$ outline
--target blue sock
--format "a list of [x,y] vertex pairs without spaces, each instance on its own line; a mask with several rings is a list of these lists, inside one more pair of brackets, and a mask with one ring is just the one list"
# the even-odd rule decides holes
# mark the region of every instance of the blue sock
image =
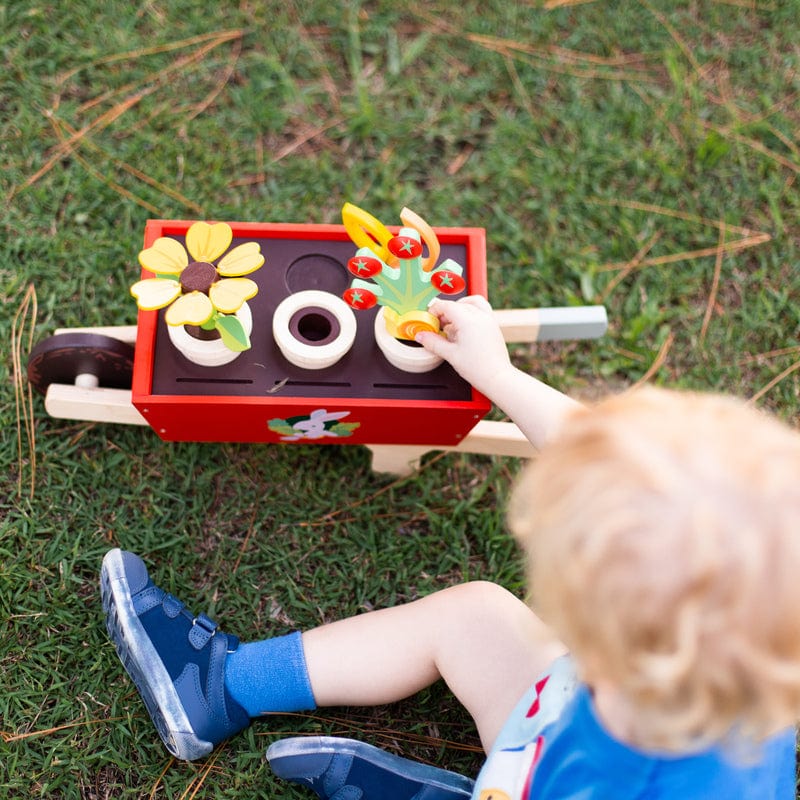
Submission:
[[232,653],[228,654],[225,667],[225,685],[231,695],[253,718],[267,712],[313,710],[316,705],[309,679],[301,636],[299,631],[285,636],[242,644]]

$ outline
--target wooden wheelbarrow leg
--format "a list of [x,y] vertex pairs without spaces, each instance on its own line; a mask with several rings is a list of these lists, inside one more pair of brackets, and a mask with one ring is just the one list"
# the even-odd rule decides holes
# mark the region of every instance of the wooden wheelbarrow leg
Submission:
[[459,444],[450,446],[398,445],[367,445],[372,455],[372,469],[376,472],[390,473],[399,476],[410,475],[419,469],[421,458],[429,452],[438,451],[457,452],[530,458],[537,452],[514,423],[482,420],[469,432]]

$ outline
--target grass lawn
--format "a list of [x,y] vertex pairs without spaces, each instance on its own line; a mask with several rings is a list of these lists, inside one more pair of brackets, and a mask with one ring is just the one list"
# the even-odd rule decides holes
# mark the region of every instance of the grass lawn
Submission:
[[[488,239],[490,299],[499,308],[604,303],[611,325],[603,340],[513,347],[514,360],[562,390],[587,399],[640,382],[736,393],[793,421],[800,392],[800,193],[799,0],[537,0],[321,2],[242,0],[238,3],[19,0],[0,4],[0,301],[0,379],[0,796],[59,798],[308,797],[273,779],[262,755],[271,741],[290,732],[352,735],[442,766],[472,773],[480,766],[477,736],[468,718],[441,686],[396,706],[266,718],[198,764],[175,763],[164,750],[103,632],[96,579],[103,552],[115,545],[141,552],[161,584],[247,640],[414,598],[465,579],[489,578],[523,594],[519,555],[503,528],[503,506],[519,463],[511,459],[459,455],[429,456],[418,474],[402,481],[371,473],[368,452],[360,447],[164,444],[150,429],[52,419],[34,396],[31,423],[15,402],[14,362],[57,327],[133,324],[137,313],[126,289],[139,274],[136,259],[147,218],[336,222],[346,200],[391,223],[406,204],[435,225],[485,226]],[[32,285],[39,303],[34,327],[29,293]]]

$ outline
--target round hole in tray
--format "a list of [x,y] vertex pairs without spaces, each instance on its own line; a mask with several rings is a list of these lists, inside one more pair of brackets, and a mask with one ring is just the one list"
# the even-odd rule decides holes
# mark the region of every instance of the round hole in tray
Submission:
[[344,265],[336,259],[330,256],[322,254],[308,254],[298,258],[288,266],[285,278],[287,288],[293,293],[308,290],[320,290],[339,296],[346,290],[350,282],[350,277]]
[[335,315],[326,309],[318,306],[308,306],[297,310],[289,320],[289,329],[293,336],[300,341],[313,345],[322,346],[334,341],[339,335],[341,327]]

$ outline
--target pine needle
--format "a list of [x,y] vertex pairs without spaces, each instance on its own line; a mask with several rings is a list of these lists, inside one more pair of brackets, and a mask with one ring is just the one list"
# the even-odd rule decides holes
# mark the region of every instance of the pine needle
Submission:
[[751,403],[755,403],[791,374],[800,369],[800,360],[798,360],[784,370],[778,375],[776,376],[750,398],[748,402]]
[[656,375],[663,365],[671,348],[675,338],[674,334],[670,331],[651,365],[641,378],[638,379],[633,387],[641,385],[647,382]]
[[724,225],[720,227],[719,239],[719,243],[716,256],[712,283],[700,332],[699,341],[701,344],[704,342],[716,302],[720,278],[722,262],[725,254],[725,230]]
[[19,497],[23,492],[24,452],[23,429],[27,443],[29,470],[29,498],[33,499],[35,492],[36,459],[35,436],[35,423],[33,412],[32,389],[22,365],[23,347],[27,352],[31,351],[38,310],[38,304],[34,284],[29,284],[12,322],[12,347],[13,379],[15,394],[18,469],[17,487]]

